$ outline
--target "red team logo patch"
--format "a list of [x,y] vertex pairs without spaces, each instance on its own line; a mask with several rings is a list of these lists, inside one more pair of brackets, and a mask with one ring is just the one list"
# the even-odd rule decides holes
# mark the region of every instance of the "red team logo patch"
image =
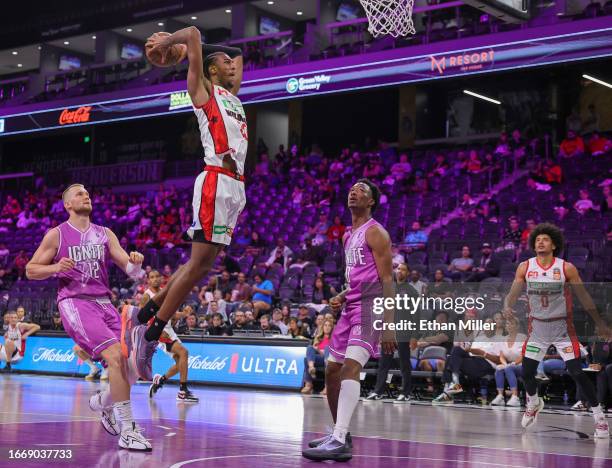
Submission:
[[537,278],[538,276],[538,272],[536,271],[529,271],[527,277],[530,278]]

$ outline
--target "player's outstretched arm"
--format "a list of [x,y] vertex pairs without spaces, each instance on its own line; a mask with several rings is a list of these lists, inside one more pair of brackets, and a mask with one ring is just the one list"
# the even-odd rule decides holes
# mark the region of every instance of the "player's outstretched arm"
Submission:
[[187,78],[187,86],[190,97],[194,106],[199,107],[204,105],[208,102],[212,87],[210,83],[204,75],[203,66],[203,57],[201,39],[201,34],[198,28],[194,26],[179,30],[172,34],[168,35],[155,34],[148,39],[147,44],[152,47],[152,50],[159,49],[162,54],[166,54],[168,50],[172,45],[179,44],[185,44],[187,47],[187,57],[189,64]]
[[59,246],[60,235],[58,229],[55,228],[48,231],[32,258],[26,266],[26,277],[31,280],[44,280],[60,272],[69,270],[75,267],[75,262],[69,258],[62,258],[58,263],[52,264],[52,262],[57,253]]
[[504,314],[512,314],[512,308],[515,304],[524,287],[525,283],[525,276],[527,271],[528,263],[526,262],[522,262],[517,269],[514,280],[511,286],[510,290],[505,299],[503,309]]
[[19,326],[26,331],[22,334],[22,338],[26,338],[31,335],[37,332],[41,329],[40,325],[32,323],[23,323]]
[[142,277],[144,273],[142,269],[142,264],[144,260],[144,256],[140,253],[134,251],[129,254],[122,248],[116,235],[109,229],[105,228],[109,241],[110,256],[112,261],[129,276],[134,279],[138,279]]
[[[380,281],[382,282],[384,298],[394,298],[395,294],[395,290],[392,273],[393,269],[392,264],[391,239],[387,231],[379,226],[372,226],[366,232],[366,241],[372,250]],[[397,347],[397,344],[394,331],[385,329],[382,335],[382,343],[383,351],[387,354],[392,354]],[[384,318],[384,323],[392,323],[395,319],[395,310],[390,310],[385,307]]]
[[565,262],[564,270],[567,281],[571,284],[572,288],[583,307],[595,323],[599,333],[604,337],[608,337],[609,333],[607,325],[598,312],[594,302],[584,286],[577,269],[574,265],[568,262]]

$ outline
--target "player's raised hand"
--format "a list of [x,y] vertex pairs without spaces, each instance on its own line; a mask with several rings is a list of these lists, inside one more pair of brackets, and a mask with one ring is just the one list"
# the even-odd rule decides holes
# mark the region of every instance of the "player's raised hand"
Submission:
[[57,273],[68,271],[74,268],[76,264],[77,263],[73,260],[67,257],[62,257],[59,262],[55,263]]
[[136,265],[141,265],[144,261],[144,255],[138,252],[134,251],[133,251],[129,253],[130,258],[130,262]]

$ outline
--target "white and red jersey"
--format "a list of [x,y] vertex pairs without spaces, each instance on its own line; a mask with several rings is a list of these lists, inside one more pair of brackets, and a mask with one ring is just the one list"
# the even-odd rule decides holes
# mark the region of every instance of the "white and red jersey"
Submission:
[[5,333],[5,339],[9,340],[13,342],[17,350],[21,353],[23,346],[22,347],[23,341],[21,327],[21,323],[18,323],[13,327],[9,325],[7,330]]
[[224,88],[216,85],[212,84],[212,93],[207,103],[200,107],[194,107],[194,111],[197,116],[202,143],[205,154],[204,159],[207,166],[222,166],[223,157],[228,154],[236,161],[238,175],[243,175],[244,167],[247,154],[248,140],[247,122],[245,113],[240,99]]
[[554,257],[553,262],[546,268],[540,264],[537,257],[529,258],[525,278],[527,286],[527,292],[530,314],[531,317],[537,320],[546,320],[562,318],[566,318],[571,312],[571,296],[566,286],[565,261],[559,258]]

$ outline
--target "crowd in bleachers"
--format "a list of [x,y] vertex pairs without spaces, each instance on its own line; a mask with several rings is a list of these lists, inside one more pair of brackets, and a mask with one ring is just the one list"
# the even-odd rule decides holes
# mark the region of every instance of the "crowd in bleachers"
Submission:
[[[247,183],[247,206],[240,218],[231,249],[221,255],[210,277],[190,293],[175,324],[179,333],[222,335],[258,334],[263,336],[278,333],[304,339],[320,338],[315,350],[309,350],[305,392],[313,391],[310,381],[326,352],[322,327],[336,318],[326,304],[342,286],[342,252],[340,240],[351,220],[345,201],[351,182],[366,176],[381,186],[381,204],[375,215],[388,229],[393,241],[394,266],[419,293],[449,295],[452,283],[481,282],[480,290],[490,288],[500,296],[500,281],[511,281],[518,262],[532,255],[526,244],[529,233],[537,223],[546,220],[562,225],[569,245],[563,256],[577,265],[586,281],[610,279],[612,225],[608,145],[594,134],[580,153],[569,154],[562,149],[558,158],[544,158],[539,140],[525,141],[517,130],[509,138],[502,134],[499,141],[476,148],[399,151],[384,142],[367,148],[347,147],[337,155],[327,155],[316,146],[306,154],[294,145],[288,151],[281,146],[272,158],[264,144],[260,145],[258,162]],[[54,296],[54,281],[31,282],[24,279],[24,267],[45,231],[66,219],[60,191],[48,188],[39,182],[21,194],[3,195],[0,206],[0,306],[5,310],[24,305],[31,319],[49,329],[61,329]],[[91,189],[94,208],[91,220],[115,230],[124,248],[144,252],[148,272],[157,268],[165,281],[189,255],[182,234],[190,224],[191,191],[161,184],[155,191],[123,194],[109,188]],[[110,271],[114,302],[138,303],[147,281],[134,283],[116,270]],[[499,191],[495,187],[518,174],[529,174]],[[437,370],[437,363],[426,359],[419,369]]]

